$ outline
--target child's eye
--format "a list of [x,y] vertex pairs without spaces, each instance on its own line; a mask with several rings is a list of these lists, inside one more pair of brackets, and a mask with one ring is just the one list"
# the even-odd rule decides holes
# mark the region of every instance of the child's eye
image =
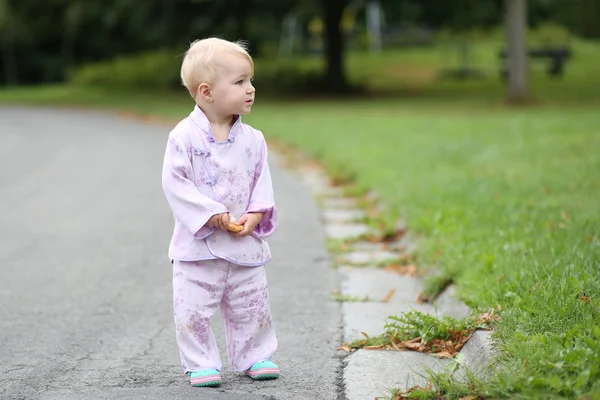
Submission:
[[240,80],[235,83],[237,85],[241,85],[243,82],[243,80]]

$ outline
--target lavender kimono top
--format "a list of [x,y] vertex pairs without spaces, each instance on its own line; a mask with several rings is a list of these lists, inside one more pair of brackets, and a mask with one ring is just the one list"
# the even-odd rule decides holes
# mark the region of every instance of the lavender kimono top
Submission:
[[[232,127],[227,141],[217,142],[212,134],[209,122],[197,105],[189,116],[180,122],[170,133],[165,154],[162,175],[162,187],[173,212],[175,223],[173,235],[169,247],[169,257],[176,260],[191,261],[220,258],[244,266],[262,266],[272,258],[269,247],[264,239],[274,233],[277,226],[277,212],[275,208],[271,177],[267,161],[267,148],[263,133],[241,122],[240,116]],[[265,212],[264,217],[251,235],[240,238],[229,232],[210,228],[204,225],[214,214],[228,212],[237,219],[247,212]]]

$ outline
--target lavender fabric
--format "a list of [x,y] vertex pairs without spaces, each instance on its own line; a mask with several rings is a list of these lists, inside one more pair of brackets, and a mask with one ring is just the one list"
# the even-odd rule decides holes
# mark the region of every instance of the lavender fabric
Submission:
[[223,259],[188,262],[175,260],[173,267],[174,311],[177,342],[184,372],[192,372],[208,368],[223,369],[213,332],[210,326],[210,319],[216,310],[220,306],[225,324],[228,361],[233,371],[245,371],[255,363],[271,358],[277,349],[277,340],[274,330],[269,305],[266,271],[265,267],[246,267],[230,263]]
[[[270,172],[267,160],[267,147],[263,133],[242,122],[240,115],[230,130],[228,140],[218,143],[212,134],[209,121],[198,106],[170,132],[164,158],[162,177],[162,187],[173,212],[175,224],[168,254],[171,260],[194,261],[220,258],[243,266],[264,266],[271,258],[270,248],[264,239],[273,234],[277,227],[277,216]],[[214,214],[228,212],[237,219],[248,212],[264,212],[264,218],[251,235],[240,238],[229,232],[210,228],[205,224]]]

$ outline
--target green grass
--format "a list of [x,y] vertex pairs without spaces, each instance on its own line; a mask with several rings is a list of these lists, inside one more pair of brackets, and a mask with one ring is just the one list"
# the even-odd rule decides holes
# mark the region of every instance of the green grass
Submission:
[[[263,131],[270,140],[279,140],[301,148],[321,161],[334,174],[342,172],[354,178],[357,190],[375,189],[388,208],[402,215],[410,229],[424,238],[417,258],[421,264],[439,268],[445,278],[456,282],[460,296],[470,305],[483,309],[500,305],[502,319],[497,324],[496,335],[501,353],[499,373],[480,390],[490,398],[579,398],[585,395],[600,396],[600,173],[600,75],[596,71],[600,58],[599,46],[580,42],[562,80],[553,81],[538,73],[534,74],[533,87],[540,103],[522,108],[507,107],[502,101],[503,86],[494,78],[479,82],[408,83],[418,69],[407,69],[395,78],[385,72],[394,65],[440,65],[431,50],[412,50],[403,57],[398,51],[375,59],[356,54],[349,57],[351,74],[357,80],[362,66],[369,85],[392,88],[408,96],[381,99],[307,100],[258,101],[254,111],[246,120]],[[57,86],[0,91],[0,103],[92,106],[118,110],[127,109],[177,120],[189,113],[192,103],[183,90],[177,95],[115,92]],[[487,66],[491,66],[494,58],[488,54]]]
[[[419,253],[420,263],[435,265],[457,284],[464,299],[472,306],[487,307],[501,305],[503,311],[497,334],[503,354],[504,372],[495,377],[499,396],[511,398],[576,398],[582,394],[600,392],[600,342],[593,332],[600,326],[600,224],[597,208],[600,200],[600,114],[596,107],[549,107],[526,109],[487,108],[481,105],[468,108],[444,104],[417,104],[390,100],[341,104],[299,104],[291,106],[270,106],[268,112],[256,113],[252,121],[272,136],[305,148],[329,166],[343,166],[354,169],[358,185],[376,188],[385,202],[400,209],[410,228],[426,239]],[[579,299],[584,291],[593,303]]]
[[368,336],[364,334],[365,338],[356,339],[346,345],[353,349],[362,348],[366,346],[399,344],[414,339],[420,339],[419,344],[427,345],[436,338],[438,342],[428,347],[424,346],[421,351],[429,351],[435,353],[448,350],[441,347],[436,347],[448,340],[455,341],[457,346],[460,340],[466,340],[476,329],[489,329],[493,322],[489,320],[481,320],[476,314],[459,320],[447,315],[441,318],[416,311],[411,311],[400,315],[389,316],[385,326],[385,333],[377,336]]

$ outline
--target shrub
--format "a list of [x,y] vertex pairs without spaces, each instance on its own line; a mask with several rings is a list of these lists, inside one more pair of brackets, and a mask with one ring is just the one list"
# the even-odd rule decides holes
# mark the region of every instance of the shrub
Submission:
[[130,56],[121,56],[111,60],[88,64],[71,71],[69,75],[69,82],[76,85],[87,86],[99,86],[123,89],[161,89],[181,87],[179,71],[181,63],[181,58],[179,54],[169,51],[152,51]]

